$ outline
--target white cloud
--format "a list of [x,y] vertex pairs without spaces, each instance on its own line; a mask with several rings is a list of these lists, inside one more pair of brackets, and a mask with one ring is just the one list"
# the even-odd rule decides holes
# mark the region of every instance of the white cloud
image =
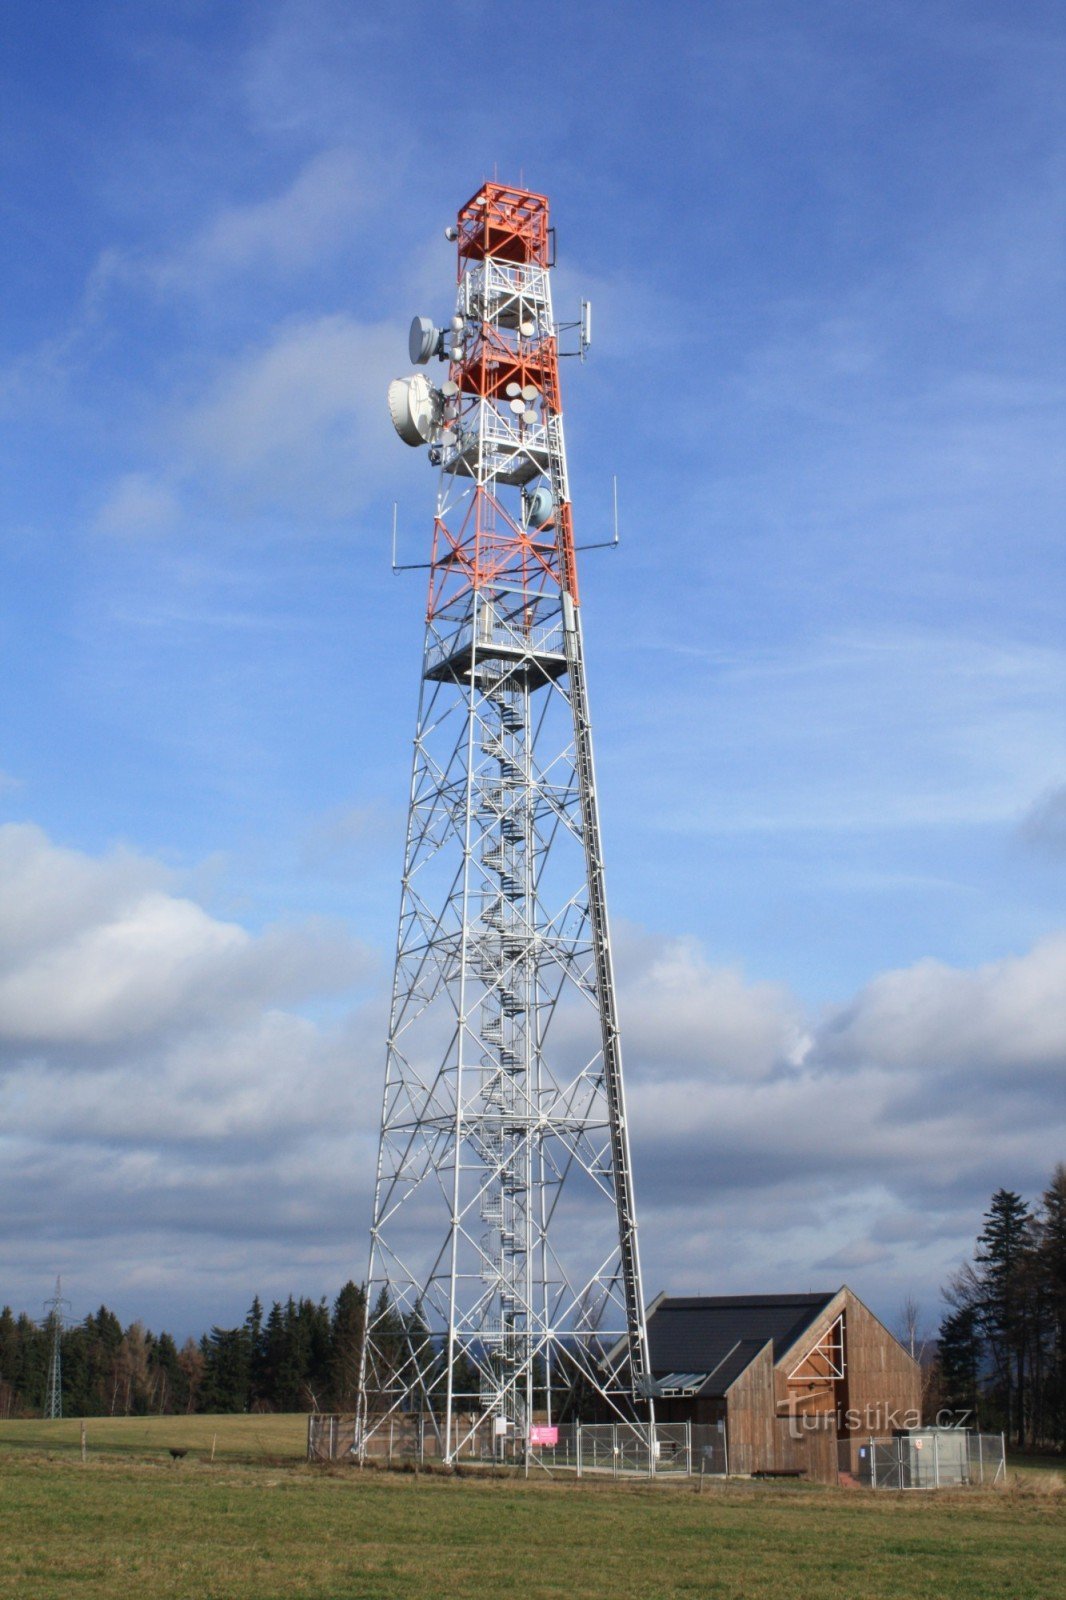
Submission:
[[[175,1281],[197,1283],[204,1305],[227,1290],[224,1263],[246,1258],[240,1289],[303,1287],[311,1273],[329,1290],[363,1262],[380,1088],[384,1001],[378,992],[356,1003],[352,990],[373,980],[371,958],[340,931],[310,924],[255,934],[180,895],[160,865],[122,851],[98,859],[57,847],[36,827],[0,828],[0,1097],[5,1155],[0,1200],[15,1281],[28,1281],[40,1249],[64,1264],[105,1248],[128,1292],[156,1292],[144,1260],[169,1260]],[[812,1019],[788,991],[713,965],[696,942],[621,928],[617,946],[646,1285],[709,1290],[802,1287],[845,1275],[882,1308],[914,1288],[932,1305],[937,1287],[971,1243],[988,1196],[1001,1182],[1034,1193],[1062,1153],[1063,1125],[1054,1096],[1066,1051],[1066,934],[1022,955],[967,971],[928,961],[874,978],[848,1005]],[[313,995],[347,996],[348,1014],[327,1022],[300,1008]]]
[[371,496],[389,469],[382,464],[396,455],[385,402],[386,386],[404,357],[403,331],[391,324],[364,325],[343,314],[286,324],[266,346],[251,350],[222,369],[208,395],[189,411],[179,426],[195,465],[212,472],[249,501],[337,516],[350,513]]
[[131,472],[119,477],[97,515],[96,524],[101,531],[112,534],[134,536],[164,531],[174,523],[178,514],[178,501],[172,489],[143,472]]
[[0,876],[5,890],[0,903],[0,1037],[10,1047],[127,1045],[161,1029],[187,1030],[243,1016],[270,1005],[340,988],[367,976],[369,959],[345,933],[320,923],[271,928],[255,937],[236,924],[218,921],[201,907],[162,888],[164,874],[156,865],[119,853],[100,862],[54,847],[37,828],[14,825],[0,828]]
[[311,159],[287,189],[266,199],[221,210],[181,254],[157,266],[155,276],[161,286],[207,288],[218,276],[269,270],[286,273],[305,270],[352,236],[356,218],[380,190],[366,181],[362,163],[352,149],[326,149]]
[[716,1079],[760,1079],[801,1051],[805,1044],[800,1008],[781,986],[747,981],[738,969],[711,967],[695,939],[654,939],[624,927],[618,941],[619,981],[625,998],[626,1048],[631,1076],[674,1079],[697,1067]]

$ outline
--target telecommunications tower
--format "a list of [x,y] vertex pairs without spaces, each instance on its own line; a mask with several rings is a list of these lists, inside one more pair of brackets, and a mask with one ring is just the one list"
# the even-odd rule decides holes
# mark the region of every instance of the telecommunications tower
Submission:
[[61,1278],[57,1275],[55,1293],[51,1300],[44,1302],[43,1310],[47,1313],[45,1326],[51,1333],[49,1368],[44,1413],[44,1419],[62,1419],[61,1338],[65,1319],[64,1308],[69,1310],[70,1302],[61,1296]]
[[[585,669],[550,274],[555,241],[544,196],[486,182],[446,231],[459,250],[455,313],[443,329],[416,317],[409,338],[413,364],[445,363],[435,383],[421,372],[391,384],[388,399],[395,428],[439,469],[421,680],[375,1195],[360,1394],[359,1449],[364,1456],[383,1424],[412,1420],[449,1462],[485,1433],[527,1450],[533,1416],[550,1424],[575,1414],[642,1423],[649,1415],[646,1337]],[[574,336],[583,356],[590,336],[585,304]]]

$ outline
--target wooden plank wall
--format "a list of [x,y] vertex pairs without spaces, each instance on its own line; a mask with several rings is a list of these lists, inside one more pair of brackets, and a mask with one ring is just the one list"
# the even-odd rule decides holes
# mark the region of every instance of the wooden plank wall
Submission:
[[[841,1433],[857,1442],[920,1422],[921,1376],[919,1365],[853,1293],[845,1288],[832,1300],[791,1351],[785,1352],[775,1368],[769,1343],[728,1390],[727,1401],[730,1469],[738,1472],[803,1470],[811,1481],[837,1481],[837,1406],[840,1410]],[[846,1378],[802,1407],[814,1427],[790,1427],[788,1374],[844,1310]]]
[[727,1391],[727,1420],[730,1470],[739,1473],[774,1470],[776,1465],[776,1435],[774,1373],[771,1341],[763,1348]]
[[847,1410],[858,1415],[857,1423],[848,1431],[860,1437],[884,1436],[899,1428],[921,1425],[922,1378],[920,1366],[849,1289],[846,1310],[848,1357]]

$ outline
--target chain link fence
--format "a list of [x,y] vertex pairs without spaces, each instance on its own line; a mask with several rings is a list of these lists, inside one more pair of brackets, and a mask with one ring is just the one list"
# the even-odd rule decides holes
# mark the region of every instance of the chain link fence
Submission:
[[[552,1472],[615,1476],[686,1476],[693,1472],[691,1426],[685,1423],[658,1424],[653,1429],[637,1424],[605,1424],[535,1425],[528,1446],[529,1465]],[[366,1438],[364,1459],[387,1466],[410,1462],[422,1464],[443,1459],[442,1443],[430,1419],[400,1414],[379,1421]],[[457,1418],[454,1455],[457,1462],[525,1466],[527,1457],[527,1441],[510,1430],[499,1430],[494,1416]],[[359,1455],[356,1417],[349,1415],[312,1414],[308,1419],[308,1460],[323,1462],[356,1459]]]
[[[534,1424],[529,1443],[511,1429],[501,1430],[494,1416],[457,1417],[453,1459],[459,1464],[505,1465],[555,1473],[619,1478],[748,1475],[767,1466],[741,1445],[730,1451],[725,1423],[605,1424]],[[933,1427],[881,1438],[852,1436],[837,1445],[838,1479],[880,1491],[998,1485],[1006,1480],[1004,1436]],[[379,1422],[367,1438],[364,1459],[385,1466],[442,1461],[444,1447],[429,1417],[399,1414]],[[308,1418],[308,1459],[321,1462],[359,1459],[356,1417],[316,1413]]]
[[850,1472],[859,1484],[876,1489],[905,1490],[968,1486],[993,1486],[1006,1481],[1005,1436],[954,1429],[928,1429],[906,1432],[888,1439],[841,1442],[841,1472]]

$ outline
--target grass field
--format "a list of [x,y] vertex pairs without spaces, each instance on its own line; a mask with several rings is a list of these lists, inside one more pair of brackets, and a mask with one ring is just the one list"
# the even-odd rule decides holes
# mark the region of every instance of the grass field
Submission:
[[[694,1484],[564,1484],[311,1468],[293,1459],[303,1451],[304,1418],[194,1418],[89,1421],[90,1459],[80,1462],[79,1423],[0,1423],[0,1595],[35,1600],[74,1594],[87,1600],[148,1596],[162,1600],[416,1600],[555,1600],[879,1600],[1005,1600],[1059,1600],[1066,1587],[1066,1497],[1055,1474],[1029,1472],[1006,1491],[907,1495],[728,1484],[695,1492]],[[176,1463],[165,1452],[171,1444],[191,1453]]]
[[[85,1422],[88,1454],[94,1458],[100,1455],[154,1456],[169,1461],[169,1448],[183,1448],[199,1458],[210,1457],[214,1443],[216,1461],[271,1462],[277,1460],[292,1462],[305,1460],[307,1444],[307,1415],[268,1415],[88,1418]],[[11,1450],[80,1455],[81,1422],[76,1418],[57,1421],[0,1421],[0,1460]]]

